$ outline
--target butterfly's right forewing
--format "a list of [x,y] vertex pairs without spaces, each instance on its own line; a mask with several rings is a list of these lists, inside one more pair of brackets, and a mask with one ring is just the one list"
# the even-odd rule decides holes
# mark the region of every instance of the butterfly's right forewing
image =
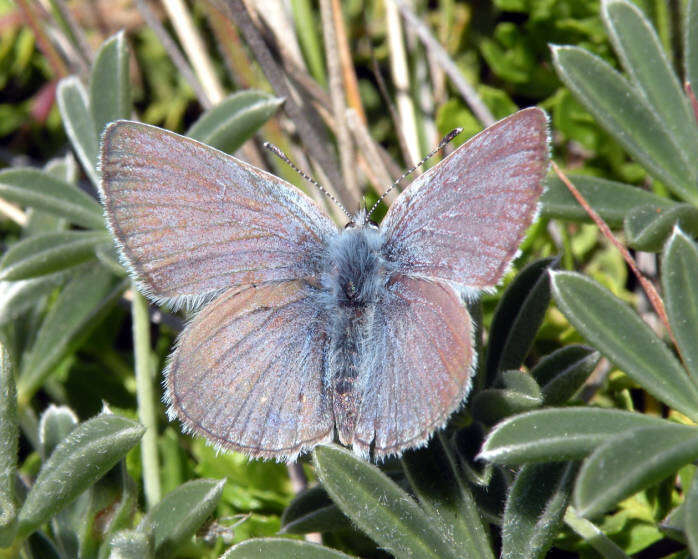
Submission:
[[156,299],[176,304],[191,303],[231,287],[274,281],[292,280],[312,276],[326,238],[337,234],[336,228],[328,216],[307,196],[281,179],[196,141],[155,127],[128,121],[119,121],[106,128],[101,151],[102,196],[108,223],[119,243],[122,255],[147,292]]

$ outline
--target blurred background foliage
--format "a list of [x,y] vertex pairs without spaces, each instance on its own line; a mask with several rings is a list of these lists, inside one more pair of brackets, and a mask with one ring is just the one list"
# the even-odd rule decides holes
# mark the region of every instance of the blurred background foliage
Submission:
[[[485,120],[453,82],[410,19],[401,20],[393,0],[352,0],[332,3],[338,52],[327,53],[327,1],[250,2],[253,25],[287,80],[303,92],[314,110],[297,119],[279,87],[242,27],[225,1],[164,2],[88,0],[0,1],[0,187],[3,258],[0,264],[0,320],[5,378],[13,361],[18,373],[19,480],[15,495],[24,505],[16,523],[10,505],[0,509],[9,520],[0,532],[0,543],[15,544],[3,553],[34,557],[218,557],[231,543],[285,532],[361,557],[456,556],[452,541],[425,554],[422,544],[439,534],[419,530],[421,514],[450,519],[444,500],[430,500],[429,479],[465,471],[449,490],[463,498],[454,511],[477,510],[495,529],[494,545],[476,527],[455,527],[451,538],[482,556],[529,557],[564,557],[689,556],[684,543],[694,545],[681,508],[694,475],[693,454],[664,468],[660,476],[596,510],[579,482],[575,504],[594,513],[594,524],[567,506],[578,464],[596,445],[564,451],[569,462],[540,468],[497,447],[513,422],[491,432],[500,419],[546,406],[590,405],[649,417],[643,428],[666,429],[659,417],[693,425],[692,404],[657,391],[576,321],[583,309],[573,309],[577,276],[555,275],[553,307],[548,269],[577,270],[599,282],[584,292],[606,302],[602,284],[654,328],[652,341],[669,338],[620,253],[553,180],[540,220],[524,242],[522,255],[500,289],[475,308],[489,346],[470,405],[431,446],[436,472],[416,455],[375,468],[353,464],[346,452],[329,446],[295,467],[219,453],[167,422],[159,392],[160,373],[184,318],[144,305],[117,262],[96,206],[81,195],[95,195],[96,119],[112,109],[98,108],[100,96],[125,85],[127,100],[107,119],[132,117],[201,139],[282,176],[313,195],[299,177],[260,148],[264,139],[279,145],[292,159],[338,189],[340,200],[373,202],[384,187],[456,126],[465,128],[455,146],[485,127]],[[446,0],[408,4],[495,121],[525,106],[538,105],[550,112],[554,160],[580,180],[579,187],[622,239],[636,243],[638,267],[659,284],[659,250],[667,261],[689,262],[696,243],[678,233],[664,246],[676,222],[695,235],[695,200],[683,196],[640,157],[631,157],[622,139],[583,99],[562,58],[554,61],[550,44],[578,46],[619,71],[623,67],[602,19],[600,2],[585,0]],[[698,3],[679,0],[643,0],[635,3],[651,24],[670,66],[682,68],[690,50],[685,28]],[[334,112],[330,58],[338,58],[346,104],[356,112],[348,121],[357,177],[350,181],[340,161],[347,147]],[[270,540],[233,549],[226,557],[338,557],[343,555],[299,542],[291,544]],[[394,505],[343,500],[355,486],[386,494],[413,524],[396,526],[383,517],[362,517],[361,508]],[[54,473],[90,463],[97,468],[60,497],[55,511],[42,511]],[[520,530],[535,544],[512,540],[517,503],[531,506],[540,523]],[[143,405],[138,369],[157,377],[151,409]],[[659,226],[640,212],[646,205],[676,214]],[[318,147],[317,129],[337,139],[339,153]],[[419,500],[420,510],[399,508],[405,489]],[[594,196],[595,178],[607,181],[614,197]],[[559,482],[547,495],[526,494],[527,486],[548,489],[543,480]],[[473,460],[489,432],[485,455],[497,468]],[[400,532],[404,549],[382,536],[380,530]],[[57,200],[71,200],[65,215],[50,210]],[[136,420],[156,435],[137,446],[143,433]],[[688,328],[678,345],[697,343]],[[154,451],[157,481],[147,476]],[[36,188],[37,204],[28,203],[28,189]],[[607,318],[617,333],[626,326]],[[138,331],[138,312],[148,313]],[[88,120],[95,132],[79,127]]]

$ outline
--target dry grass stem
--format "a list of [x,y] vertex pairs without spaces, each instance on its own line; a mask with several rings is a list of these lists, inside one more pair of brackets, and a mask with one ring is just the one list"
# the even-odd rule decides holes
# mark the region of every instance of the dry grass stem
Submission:
[[166,51],[170,59],[185,79],[194,92],[199,102],[204,109],[208,109],[212,107],[213,103],[204,89],[180,49],[167,32],[157,17],[153,12],[148,5],[147,0],[137,0],[137,6],[140,13],[148,25],[156,35]]
[[182,46],[200,82],[208,97],[214,106],[221,102],[226,95],[218,78],[205,46],[199,34],[187,7],[182,0],[161,0],[168,14]]
[[386,2],[386,18],[392,78],[396,89],[397,108],[400,119],[400,125],[407,147],[408,157],[405,162],[408,167],[413,166],[420,158],[420,153],[414,104],[409,93],[410,81],[406,52],[404,47],[402,25],[396,3]]
[[[365,160],[367,169],[365,171],[369,179],[378,193],[381,194],[389,187],[393,180],[386,166],[383,161],[378,145],[374,141],[364,123],[353,109],[348,109],[346,115],[347,124],[362,155]],[[399,191],[395,189],[386,196],[390,202],[393,202]]]
[[55,77],[60,78],[66,77],[70,73],[65,62],[49,39],[34,9],[38,5],[26,0],[17,0],[16,3],[26,24],[31,28],[38,46],[46,58]]
[[334,25],[336,37],[336,44],[338,48],[343,78],[348,106],[356,111],[359,118],[366,124],[366,117],[359,91],[358,82],[349,45],[340,2],[339,0],[331,0]]
[[[293,121],[307,148],[311,158],[317,161],[324,175],[331,179],[323,184],[328,190],[337,191],[336,185],[343,185],[342,178],[336,169],[337,165],[335,159],[327,148],[328,143],[326,135],[319,117],[312,107],[306,103],[301,106],[293,97],[285,75],[275,60],[254,24],[250,15],[240,0],[227,0],[226,4],[228,8],[229,15],[240,30],[246,42],[277,95],[286,98],[284,105],[285,112]],[[350,203],[346,192],[342,187],[339,199],[344,203]]]
[[623,257],[642,287],[657,315],[660,319],[671,339],[675,347],[680,351],[677,342],[670,325],[662,299],[654,286],[641,272],[632,256],[627,249],[613,234],[608,226],[605,222],[588,203],[555,162],[552,162],[552,166],[555,172],[567,187],[575,198],[599,228],[604,236],[620,251]]
[[358,206],[360,199],[357,183],[353,145],[349,131],[347,127],[345,116],[346,107],[340,62],[333,17],[331,0],[320,0],[320,7],[327,65],[329,89],[336,130],[336,136],[342,172],[344,183],[350,197],[349,211],[354,211]]
[[403,0],[388,0],[387,5],[396,5],[402,15],[430,52],[434,59],[446,73],[474,114],[483,125],[487,126],[495,122],[494,117],[475,90],[465,78],[455,63],[434,36],[429,29]]

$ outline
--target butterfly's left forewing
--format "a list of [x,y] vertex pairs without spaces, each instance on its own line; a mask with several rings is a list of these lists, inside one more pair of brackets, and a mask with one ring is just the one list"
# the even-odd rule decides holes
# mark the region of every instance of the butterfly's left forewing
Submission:
[[493,287],[498,283],[516,254],[526,230],[534,219],[539,198],[543,190],[542,181],[549,167],[547,116],[541,109],[529,108],[520,111],[488,128],[468,141],[444,160],[415,180],[398,198],[389,209],[382,223],[382,229],[386,238],[384,252],[404,274],[443,280],[461,286],[463,292]]
[[229,290],[203,309],[182,333],[165,375],[166,399],[170,405],[170,416],[177,416],[188,430],[203,436],[219,447],[242,452],[253,457],[294,460],[299,453],[332,437],[334,423],[322,383],[322,374],[326,345],[318,309],[309,286],[300,280]]

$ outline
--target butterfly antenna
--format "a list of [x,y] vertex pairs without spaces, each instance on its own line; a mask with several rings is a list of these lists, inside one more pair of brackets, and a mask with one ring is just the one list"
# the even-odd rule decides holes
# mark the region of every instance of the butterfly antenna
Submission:
[[342,203],[321,185],[304,171],[300,169],[275,145],[269,142],[264,142],[263,146],[273,153],[288,165],[302,177],[307,181],[314,185],[319,191],[327,196],[335,205],[341,209],[350,220],[352,219],[352,215],[347,210]]
[[409,169],[394,181],[390,187],[379,197],[370,210],[367,215],[367,219],[369,218],[378,206],[393,189],[404,179],[411,174],[445,146],[464,130],[461,128],[456,128],[447,134],[431,152],[424,157],[415,165]]

